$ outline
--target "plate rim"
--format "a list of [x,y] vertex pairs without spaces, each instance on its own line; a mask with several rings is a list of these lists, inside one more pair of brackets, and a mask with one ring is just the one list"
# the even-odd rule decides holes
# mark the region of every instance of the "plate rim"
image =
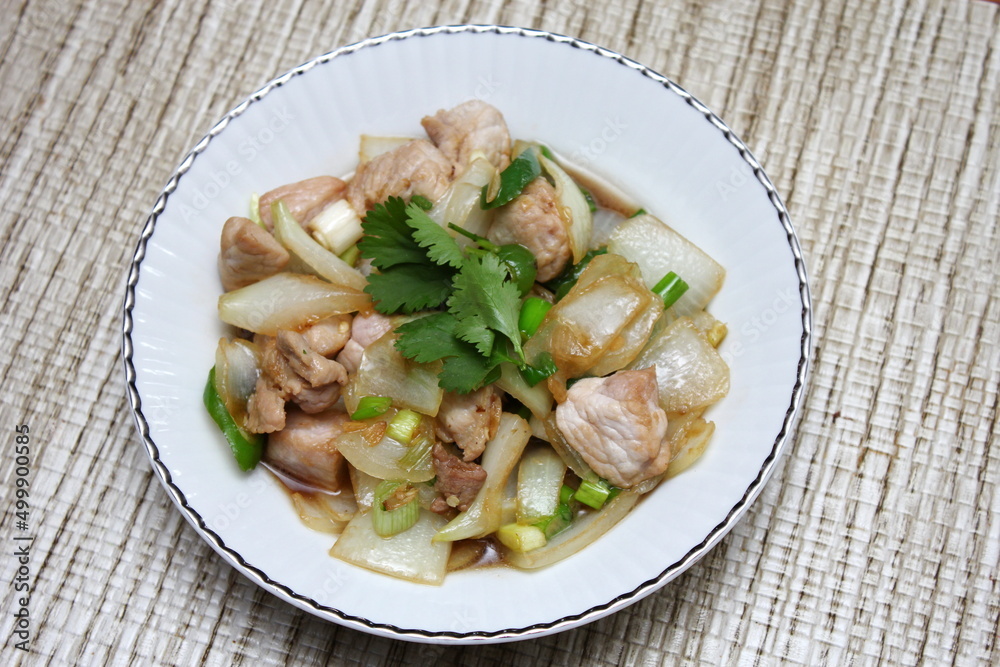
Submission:
[[[325,620],[380,636],[427,643],[485,643],[518,640],[558,632],[591,622],[621,609],[658,590],[709,552],[737,523],[760,494],[785,449],[797,422],[811,364],[813,307],[803,253],[785,205],[757,159],[725,122],[695,97],[667,77],[615,51],[577,38],[543,30],[492,24],[467,24],[416,28],[365,39],[324,53],[270,80],[233,108],[202,137],[181,161],[161,191],[142,228],[130,263],[122,309],[122,338],[121,351],[127,397],[135,424],[155,474],[182,515],[223,559],[263,589],[293,605]],[[636,71],[665,87],[695,109],[733,145],[765,190],[783,228],[793,257],[801,306],[802,333],[795,382],[782,425],[756,477],[724,518],[682,557],[650,579],[600,605],[549,622],[492,631],[434,631],[400,627],[349,614],[290,589],[244,559],[240,553],[227,546],[221,536],[209,528],[204,518],[190,505],[183,491],[175,484],[152,439],[136,383],[132,334],[136,291],[146,247],[171,194],[210,141],[255,102],[293,78],[334,59],[388,42],[436,35],[465,33],[506,35],[551,41],[592,52]]]

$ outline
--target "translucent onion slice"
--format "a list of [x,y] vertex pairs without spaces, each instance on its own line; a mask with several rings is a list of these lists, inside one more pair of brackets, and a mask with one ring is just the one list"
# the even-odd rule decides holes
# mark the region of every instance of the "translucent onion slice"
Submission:
[[330,534],[339,535],[358,510],[353,494],[345,491],[335,495],[323,493],[305,494],[293,492],[290,497],[303,523],[313,530]]
[[[379,424],[386,424],[396,411],[390,411],[380,417],[362,422],[357,422],[359,430],[346,432],[336,438],[334,444],[338,450],[351,465],[366,474],[379,480],[407,481],[414,483],[428,481],[434,477],[433,460],[422,461],[420,465],[406,466],[400,462],[411,449],[405,445],[384,435],[384,430],[378,433],[376,445],[372,446],[372,429],[380,429]],[[363,502],[368,503],[370,499],[364,498]]]
[[501,364],[501,378],[496,382],[496,386],[525,405],[535,418],[543,419],[552,412],[553,398],[544,383],[537,384],[533,387],[529,386],[520,372],[513,364],[505,362]]
[[242,425],[246,416],[248,400],[255,390],[258,377],[261,373],[259,351],[252,342],[242,339],[221,338],[216,351],[215,374],[215,387],[226,408],[237,424]]
[[396,334],[389,332],[365,348],[357,373],[351,377],[344,393],[345,405],[349,414],[356,410],[359,402],[365,396],[392,396],[394,407],[407,408],[429,416],[436,416],[444,393],[438,383],[437,375],[440,370],[440,364],[419,364],[403,357],[395,347]]
[[674,477],[687,469],[697,461],[705,451],[715,429],[715,424],[698,417],[686,424],[684,429],[678,435],[671,444],[674,456],[670,463],[666,472],[667,477]]
[[553,179],[557,197],[561,206],[560,215],[566,223],[574,263],[579,262],[587,251],[591,240],[593,225],[592,215],[588,204],[578,184],[555,162],[540,154],[539,161],[542,167]]
[[486,445],[481,464],[487,474],[486,480],[468,509],[462,512],[435,535],[435,541],[450,541],[484,537],[494,532],[502,525],[504,492],[508,479],[517,463],[530,436],[530,430],[526,421],[515,415],[503,412],[496,436]]
[[623,518],[632,509],[641,496],[633,490],[624,490],[598,510],[576,517],[570,527],[551,538],[545,546],[526,552],[518,552],[504,547],[503,552],[505,560],[513,566],[524,569],[534,569],[553,564],[570,556],[591,544],[602,536]]
[[361,290],[368,284],[362,274],[335,254],[321,245],[307,233],[295,219],[284,202],[278,201],[272,207],[272,214],[276,239],[291,253],[297,257],[320,276],[333,283]]
[[[474,157],[464,172],[449,187],[445,193],[427,214],[442,226],[452,223],[480,236],[486,236],[494,212],[481,209],[479,205],[480,195],[483,187],[490,183],[497,173],[496,167],[480,153]],[[468,245],[472,241],[458,234],[455,240],[462,246]]]
[[699,248],[660,220],[648,214],[624,220],[611,235],[607,243],[609,253],[616,253],[639,265],[646,284],[650,289],[669,272],[673,271],[688,284],[689,288],[673,306],[673,312],[678,317],[690,315],[704,308],[721,287],[725,276],[724,268]]
[[389,538],[383,538],[376,534],[368,512],[357,514],[346,527],[330,551],[330,555],[358,566],[398,578],[423,584],[440,585],[445,577],[451,546],[449,542],[436,542],[431,539],[446,522],[443,517],[425,510],[421,510],[419,519],[412,527]]
[[257,333],[275,336],[280,328],[298,330],[317,321],[335,315],[355,312],[370,306],[370,297],[360,290],[324,281],[312,276],[290,273],[280,273],[245,287],[222,294],[218,302],[219,317],[223,322]]
[[559,501],[560,492],[567,467],[557,453],[549,445],[534,445],[525,450],[518,467],[516,500],[516,518],[519,523],[530,524],[555,514]]
[[363,164],[370,161],[381,154],[390,152],[403,145],[413,140],[413,138],[366,135],[362,134],[360,138],[359,155],[359,162]]
[[718,352],[698,330],[690,319],[685,317],[674,322],[651,340],[647,346],[629,366],[634,369],[655,367],[661,407],[666,411],[682,413],[704,408],[716,402],[728,393],[730,385],[730,374],[728,365]]

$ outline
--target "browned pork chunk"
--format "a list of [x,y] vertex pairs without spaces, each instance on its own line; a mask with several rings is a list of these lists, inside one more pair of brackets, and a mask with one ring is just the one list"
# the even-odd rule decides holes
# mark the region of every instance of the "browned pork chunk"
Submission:
[[253,433],[273,433],[284,428],[286,421],[286,399],[284,394],[267,376],[262,374],[257,381],[254,393],[250,397],[247,404],[247,414],[244,426],[249,431]]
[[241,217],[231,217],[225,222],[221,237],[221,247],[218,262],[219,273],[225,292],[241,288],[278,273],[286,266],[289,260],[289,254],[269,232],[247,218]]
[[317,353],[311,348],[307,339],[304,335],[295,331],[280,330],[276,337],[276,346],[294,372],[307,381],[310,387],[319,387],[335,383],[342,385],[347,382],[347,373],[342,365]]
[[485,449],[487,443],[496,433],[502,413],[501,396],[491,384],[469,394],[445,393],[436,418],[436,436],[446,442],[453,442],[463,450],[464,461],[471,461],[479,457]]
[[260,219],[270,231],[274,229],[271,211],[272,204],[280,200],[286,204],[295,220],[304,226],[316,215],[329,205],[343,198],[348,185],[343,180],[330,176],[320,176],[285,185],[270,191],[261,196],[258,203]]
[[620,371],[608,377],[581,379],[570,388],[565,402],[558,406],[556,412],[557,425],[569,444],[577,451],[594,471],[615,486],[628,488],[665,471],[669,464],[671,454],[669,444],[665,442],[667,423],[666,413],[659,407],[655,370],[650,368],[639,371]]
[[343,426],[351,420],[345,413],[332,410],[313,415],[292,407],[287,413],[285,427],[269,436],[264,459],[290,476],[303,483],[331,491],[338,491],[343,477],[344,458],[335,445],[335,439],[343,433]]
[[452,172],[452,164],[433,144],[426,140],[416,139],[360,165],[348,186],[347,197],[355,211],[362,215],[375,204],[383,202],[391,195],[406,199],[419,194],[434,202],[447,190]]
[[567,229],[560,215],[554,187],[540,176],[530,183],[516,199],[499,209],[488,234],[489,240],[499,245],[515,243],[525,246],[535,255],[537,267],[537,281],[544,282],[556,277],[564,268],[572,255]]
[[480,100],[473,99],[448,110],[440,110],[434,115],[423,118],[422,124],[430,139],[453,164],[455,176],[462,173],[468,165],[474,152],[481,151],[489,161],[502,170],[510,163],[511,142],[509,132],[502,114],[494,107]]
[[452,454],[441,443],[436,443],[432,450],[433,464],[436,475],[435,490],[441,495],[432,502],[430,510],[444,515],[454,509],[465,511],[471,505],[487,477],[486,471],[477,464],[464,461]]

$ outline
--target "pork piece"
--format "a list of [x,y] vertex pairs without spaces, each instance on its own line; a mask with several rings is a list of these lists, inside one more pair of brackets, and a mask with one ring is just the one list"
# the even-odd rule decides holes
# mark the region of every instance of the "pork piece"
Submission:
[[225,223],[222,231],[218,267],[221,280],[226,292],[246,286],[280,272],[289,262],[289,254],[269,232],[247,218],[241,217],[231,217]]
[[305,226],[316,215],[331,204],[343,198],[348,186],[343,180],[330,176],[319,176],[294,183],[285,185],[270,191],[261,196],[258,204],[261,221],[267,226],[268,230],[273,230],[273,223],[270,205],[280,200],[285,202],[296,221]]
[[271,433],[282,430],[286,424],[285,397],[279,388],[275,386],[269,378],[262,374],[257,381],[254,393],[250,397],[247,404],[247,414],[244,425],[247,430],[253,433]]
[[515,243],[525,246],[536,256],[537,282],[545,282],[559,275],[572,256],[567,228],[560,216],[554,188],[546,179],[539,177],[530,183],[515,200],[498,209],[493,223],[488,233],[489,240],[499,245]]
[[665,471],[671,459],[669,443],[665,442],[667,415],[658,404],[658,388],[654,368],[639,371],[623,370],[604,378],[581,379],[569,389],[566,400],[556,408],[556,423],[567,441],[582,457],[595,472],[615,486],[628,488]]
[[361,165],[348,185],[347,197],[353,208],[362,216],[375,204],[383,202],[391,195],[407,199],[415,195],[421,195],[433,201],[439,198],[448,187],[452,172],[451,162],[430,141],[419,139],[409,142],[391,151],[384,153]]
[[293,371],[308,382],[310,387],[320,387],[333,383],[344,385],[347,380],[347,373],[342,365],[319,354],[311,348],[305,335],[295,331],[285,330],[279,330],[276,339],[276,346],[286,360]]
[[473,99],[448,110],[439,110],[435,115],[422,118],[422,124],[430,139],[453,164],[455,176],[461,174],[471,161],[471,155],[477,151],[483,152],[487,159],[501,170],[510,163],[511,143],[509,132],[502,114],[494,107],[480,100]]
[[290,408],[287,414],[285,427],[269,436],[264,459],[288,475],[303,483],[331,491],[339,491],[345,460],[333,442],[343,431],[343,426],[351,420],[345,413],[337,411],[326,411],[312,416],[296,408]]
[[360,313],[355,316],[351,325],[351,336],[336,359],[350,373],[355,373],[360,366],[363,352],[366,347],[381,337],[394,327],[391,319],[373,310],[365,313]]
[[336,315],[316,322],[302,332],[310,348],[317,353],[325,357],[331,358],[342,349],[351,336],[351,315]]
[[336,382],[317,387],[304,386],[299,392],[294,395],[290,396],[290,400],[296,404],[302,411],[311,414],[322,412],[336,405],[341,395],[342,385]]
[[450,392],[445,393],[436,418],[436,435],[443,441],[456,443],[463,451],[464,461],[472,461],[480,456],[484,450],[488,441],[496,434],[502,412],[501,398],[497,390],[490,384],[478,390],[467,394],[461,394]]
[[284,400],[299,393],[304,387],[308,386],[308,382],[294,370],[288,360],[278,347],[276,337],[255,333],[254,342],[260,353],[261,368],[262,372],[261,377],[267,379],[278,391]]
[[477,464],[464,461],[450,452],[440,443],[436,443],[432,449],[433,465],[436,473],[435,490],[441,495],[432,502],[430,510],[440,514],[447,514],[453,509],[464,512],[472,503],[487,477],[487,471]]

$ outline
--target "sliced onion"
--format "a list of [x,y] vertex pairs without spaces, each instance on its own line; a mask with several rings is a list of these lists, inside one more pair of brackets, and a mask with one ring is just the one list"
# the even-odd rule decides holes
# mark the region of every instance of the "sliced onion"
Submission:
[[320,276],[333,283],[361,290],[368,284],[363,275],[342,259],[322,246],[308,234],[294,218],[284,202],[278,201],[272,207],[275,237],[287,250],[301,260]]
[[358,508],[351,493],[343,492],[336,494],[319,493],[307,494],[293,492],[290,496],[302,522],[310,528],[317,531],[332,534],[339,535],[345,526],[357,512]]
[[216,351],[215,370],[215,387],[218,394],[225,404],[227,410],[237,424],[242,425],[246,416],[248,400],[255,390],[258,377],[261,373],[259,351],[253,343],[248,340],[221,338]]
[[219,317],[223,322],[257,333],[276,336],[278,329],[302,329],[308,325],[333,315],[352,313],[370,306],[370,299],[368,295],[357,289],[327,282],[311,276],[289,273],[279,273],[247,286],[221,295],[218,302]]
[[555,451],[549,445],[534,445],[525,450],[518,467],[516,502],[516,518],[519,523],[530,524],[555,514],[557,508],[567,466]]
[[648,288],[652,288],[669,272],[673,271],[687,283],[689,288],[673,306],[673,311],[678,317],[692,314],[704,308],[721,287],[725,274],[724,268],[699,248],[660,220],[648,214],[624,220],[611,235],[607,243],[609,253],[616,253],[639,265]]
[[429,416],[436,416],[444,393],[438,383],[439,364],[419,364],[403,357],[395,347],[396,335],[390,331],[365,348],[357,373],[351,377],[344,394],[344,401],[349,413],[354,413],[361,398],[368,396],[387,396],[393,398],[393,405],[398,408],[407,408]]
[[[492,210],[483,210],[479,205],[482,188],[490,183],[498,173],[496,167],[480,153],[473,158],[464,172],[449,187],[428,213],[430,217],[443,226],[452,223],[480,236],[486,236],[493,214]],[[460,245],[464,246],[472,242],[466,237],[458,235],[456,239]]]
[[534,417],[542,419],[549,415],[552,410],[553,398],[544,383],[537,384],[533,387],[529,386],[520,372],[513,364],[505,362],[501,364],[501,377],[496,381],[496,386],[519,401],[529,409]]
[[674,322],[651,340],[647,346],[630,365],[633,370],[655,367],[660,397],[660,404],[664,411],[681,413],[704,408],[716,402],[728,393],[730,382],[729,367],[718,352],[698,330],[689,318],[684,317]]
[[579,262],[587,251],[591,240],[593,224],[590,208],[578,184],[557,164],[539,153],[539,160],[542,167],[553,179],[557,198],[561,206],[560,215],[567,224],[567,229],[574,263]]
[[496,435],[486,446],[481,465],[487,474],[486,480],[468,509],[457,516],[436,534],[435,541],[450,541],[484,537],[496,531],[502,524],[504,491],[512,471],[517,464],[530,436],[530,430],[526,421],[515,415],[503,412]]
[[370,161],[381,154],[390,152],[401,146],[406,144],[414,140],[412,138],[365,135],[360,136],[359,158],[359,162],[363,164]]
[[639,500],[641,495],[632,490],[624,490],[605,504],[601,510],[586,513],[575,518],[570,527],[551,538],[545,546],[523,553],[504,548],[503,553],[506,561],[517,568],[532,569],[547,566],[571,556],[592,543],[602,536],[623,518]]
[[370,510],[374,502],[374,494],[375,488],[380,480],[375,477],[357,469],[353,465],[349,467],[349,473],[356,502],[360,511],[366,511]]
[[678,436],[673,439],[671,446],[674,455],[666,472],[667,477],[676,476],[693,465],[704,452],[716,427],[713,422],[707,422],[700,417],[696,418],[687,423],[683,431],[678,432]]
[[[389,437],[382,435],[374,446],[371,443],[371,432],[363,429],[347,432],[337,437],[334,443],[337,449],[350,464],[362,472],[380,480],[405,481],[416,483],[430,480],[434,477],[433,460],[422,461],[419,465],[409,467],[402,464],[401,459],[410,451],[409,447]],[[387,423],[397,411],[392,410],[377,418],[357,423],[366,424],[369,428],[377,427],[379,423]]]
[[346,527],[330,551],[332,556],[361,567],[402,579],[424,584],[441,585],[445,576],[451,547],[450,543],[432,541],[433,537],[446,522],[443,517],[425,510],[421,510],[419,519],[412,527],[389,538],[380,537],[374,530],[369,512],[357,514]]

